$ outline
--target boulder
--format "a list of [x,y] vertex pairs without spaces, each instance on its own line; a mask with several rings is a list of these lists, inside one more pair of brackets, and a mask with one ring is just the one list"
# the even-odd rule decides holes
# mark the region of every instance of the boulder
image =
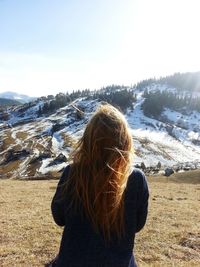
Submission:
[[53,161],[48,164],[48,167],[63,163],[63,162],[67,162],[67,160],[66,156],[61,153],[53,160]]
[[38,157],[32,158],[30,162],[28,163],[30,164],[34,164],[43,160],[44,159],[51,158],[51,153],[40,153],[40,155]]
[[158,167],[156,168],[160,170],[162,166],[160,161],[159,161],[156,167]]
[[144,162],[142,162],[140,167],[144,172],[146,170],[146,166],[145,166]]
[[164,175],[167,176],[169,176],[174,173],[174,172],[173,168],[167,167],[165,170],[165,171]]
[[30,155],[30,151],[26,150],[28,149],[24,149],[16,151],[15,151],[11,149],[6,153],[5,157],[4,164],[6,164],[12,161],[21,160],[25,158]]
[[62,129],[66,127],[66,124],[62,124],[56,123],[52,126],[51,133],[52,135],[56,132],[61,130]]

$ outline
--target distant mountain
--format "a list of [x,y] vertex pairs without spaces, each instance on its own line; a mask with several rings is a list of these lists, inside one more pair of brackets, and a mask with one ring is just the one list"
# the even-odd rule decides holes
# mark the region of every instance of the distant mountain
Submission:
[[0,107],[3,106],[3,107],[8,106],[19,105],[22,103],[16,100],[5,98],[0,98]]
[[21,94],[19,94],[15,92],[9,91],[5,91],[7,92],[0,93],[0,98],[3,98],[17,101],[21,103],[25,103],[30,102],[36,99],[35,97],[31,97],[27,95]]

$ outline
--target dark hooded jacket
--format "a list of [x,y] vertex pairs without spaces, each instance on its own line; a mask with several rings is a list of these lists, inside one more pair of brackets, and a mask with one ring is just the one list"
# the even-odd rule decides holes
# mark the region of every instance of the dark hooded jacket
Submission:
[[65,169],[58,184],[56,191],[51,204],[53,218],[58,225],[64,227],[58,258],[57,265],[59,267],[132,267],[136,266],[133,253],[134,242],[135,234],[141,230],[145,224],[147,216],[149,192],[147,183],[144,173],[137,169],[134,169],[129,177],[125,191],[125,235],[119,242],[116,236],[112,236],[110,243],[105,242],[102,234],[96,232],[88,219],[80,214],[74,213],[68,209],[66,207],[68,200],[67,195],[63,198],[62,187],[63,183],[67,180],[70,167],[69,164]]

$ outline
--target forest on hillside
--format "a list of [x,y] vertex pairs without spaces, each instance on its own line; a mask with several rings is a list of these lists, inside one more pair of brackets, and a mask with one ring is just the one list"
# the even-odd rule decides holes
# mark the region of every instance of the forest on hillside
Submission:
[[98,99],[98,100],[107,102],[119,108],[123,111],[125,111],[128,107],[132,107],[132,106],[136,99],[136,97],[131,90],[123,86],[113,85],[101,89],[99,90],[90,91],[89,89],[73,91],[72,93],[65,93],[67,94],[61,93],[57,94],[54,98],[53,96],[42,97],[43,100],[48,100],[50,101],[46,101],[42,107],[40,105],[38,112],[38,116],[39,116],[53,112],[59,108],[63,107],[74,100],[78,98],[83,97],[87,99],[87,100],[91,100]]
[[[143,111],[146,116],[155,117],[160,115],[165,108],[169,108],[173,110],[183,112],[184,110],[200,112],[200,94],[198,96],[198,92],[200,93],[200,72],[195,72],[193,73],[178,73],[157,79],[153,78],[144,80],[132,86],[112,85],[104,87],[100,89],[92,90],[87,89],[83,90],[74,90],[70,93],[59,93],[55,95],[51,95],[40,97],[36,102],[43,100],[43,104],[39,105],[37,116],[39,117],[50,114],[72,102],[78,98],[84,98],[87,100],[94,100],[96,99],[103,102],[107,102],[119,108],[121,111],[126,112],[127,108],[131,108],[132,109],[137,98],[136,92],[141,91],[145,100],[142,107]],[[0,100],[0,104],[3,109],[7,105],[18,105],[20,102],[2,98]],[[24,112],[36,103],[30,102],[21,106],[19,110]],[[165,89],[160,90],[163,84]]]
[[[125,112],[127,108],[133,108],[133,105],[136,100],[136,95],[135,90],[144,90],[143,96],[146,98],[143,104],[143,111],[146,116],[155,117],[160,115],[165,108],[169,108],[173,110],[183,112],[184,108],[190,111],[196,111],[200,112],[200,96],[195,95],[196,92],[200,92],[200,72],[193,73],[176,73],[172,75],[155,79],[155,78],[144,80],[131,87],[116,85],[107,86],[97,90],[90,91],[89,89],[73,91],[72,93],[60,93],[55,96],[51,96],[43,97],[46,101],[43,106],[38,109],[38,116],[51,113],[76,99],[76,98],[83,97],[90,100],[98,99],[98,100],[107,102],[119,108],[124,112]],[[165,85],[166,90],[160,91],[162,90],[151,91],[151,85]],[[177,89],[173,92],[167,90],[168,87]]]
[[160,115],[164,109],[164,108],[168,108],[177,111],[179,111],[183,112],[185,110],[192,112],[192,111],[196,111],[200,112],[200,97],[197,97],[199,96],[194,97],[191,95],[181,95],[177,92],[163,91],[156,91],[152,92],[147,90],[145,90],[144,94],[145,100],[142,106],[143,107],[143,111],[146,116],[151,116],[156,117]]

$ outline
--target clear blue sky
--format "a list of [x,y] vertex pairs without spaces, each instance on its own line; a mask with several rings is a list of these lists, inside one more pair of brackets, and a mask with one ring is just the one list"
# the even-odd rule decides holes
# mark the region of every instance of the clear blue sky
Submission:
[[164,75],[179,71],[200,71],[200,55],[199,51],[200,43],[199,31],[200,19],[199,13],[200,7],[200,1],[196,0],[67,0],[36,0],[32,1],[18,0],[0,0],[0,92],[10,90],[37,96],[41,95],[54,94],[60,91],[66,91],[74,89],[97,88],[111,84],[123,84],[130,85],[142,79],[157,76]]

